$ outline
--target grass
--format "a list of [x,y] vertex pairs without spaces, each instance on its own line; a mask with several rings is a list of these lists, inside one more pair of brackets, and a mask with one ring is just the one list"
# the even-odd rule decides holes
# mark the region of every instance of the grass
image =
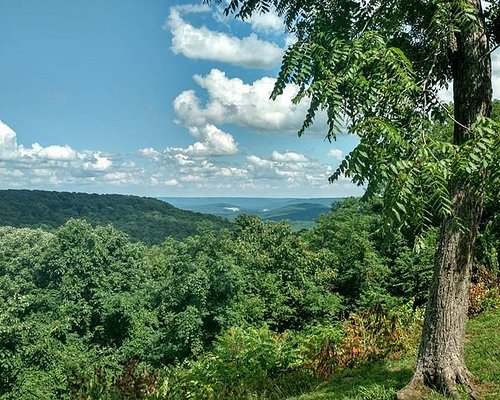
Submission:
[[[329,381],[322,384],[310,392],[294,398],[296,400],[325,400],[329,399],[350,400],[391,400],[396,392],[408,383],[412,375],[412,371],[415,361],[415,356],[394,360],[386,360],[368,364],[362,367],[345,370],[333,376]],[[500,311],[484,314],[469,322],[468,329],[466,351],[466,362],[469,368],[479,381],[478,393],[481,399],[490,400],[500,400]],[[425,398],[431,400],[438,400],[446,398],[435,393],[430,392]]]

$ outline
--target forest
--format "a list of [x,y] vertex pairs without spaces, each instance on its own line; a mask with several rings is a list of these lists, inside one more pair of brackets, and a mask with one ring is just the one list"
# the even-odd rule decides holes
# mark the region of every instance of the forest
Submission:
[[[399,233],[387,236],[381,228],[384,222],[381,200],[348,199],[334,205],[331,212],[322,216],[311,230],[295,233],[287,222],[265,222],[256,217],[240,215],[231,230],[200,227],[197,233],[182,240],[171,238],[155,245],[134,241],[112,225],[94,226],[83,220],[71,220],[59,228],[49,230],[3,226],[0,230],[0,295],[3,306],[0,312],[0,399],[176,399],[285,398],[309,391],[340,371],[389,357],[396,358],[415,351],[422,323],[422,308],[428,293],[437,238],[436,228],[427,233],[417,254],[413,249],[412,238]],[[500,240],[498,210],[493,206],[483,219],[469,312],[471,316],[494,310],[500,306],[498,245]],[[390,398],[391,391],[369,394],[367,398]]]

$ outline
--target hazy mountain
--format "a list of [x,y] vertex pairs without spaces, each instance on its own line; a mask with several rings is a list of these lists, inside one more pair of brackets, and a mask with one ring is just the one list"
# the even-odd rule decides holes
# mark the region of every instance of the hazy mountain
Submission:
[[241,213],[256,215],[264,219],[276,221],[279,220],[302,221],[308,222],[313,221],[322,213],[328,212],[330,210],[332,203],[342,200],[342,198],[256,198],[222,197],[161,197],[160,199],[182,209],[206,213],[231,218],[235,217]]

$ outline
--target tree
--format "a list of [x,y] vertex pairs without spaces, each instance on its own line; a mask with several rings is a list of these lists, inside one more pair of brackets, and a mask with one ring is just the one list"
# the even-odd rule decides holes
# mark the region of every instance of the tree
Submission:
[[[476,234],[485,196],[499,183],[499,134],[499,127],[490,119],[492,95],[491,76],[491,47],[495,42],[499,1],[492,1],[485,12],[478,0],[230,0],[225,13],[244,19],[255,13],[264,13],[274,8],[284,19],[287,28],[298,40],[286,50],[272,98],[279,96],[287,85],[296,85],[298,92],[294,101],[309,101],[309,108],[299,132],[299,137],[312,124],[318,112],[326,112],[328,123],[327,138],[331,140],[343,129],[360,136],[360,143],[343,161],[330,180],[345,175],[367,188],[366,196],[382,194],[388,217],[386,226],[391,229],[414,227],[417,248],[419,235],[438,220],[441,228],[433,281],[415,373],[411,383],[397,395],[401,398],[418,397],[420,388],[428,386],[448,395],[457,395],[456,383],[465,385],[473,397],[473,379],[464,362],[464,345],[469,285]],[[453,120],[453,138],[451,142],[437,139],[432,133],[438,123],[448,119]],[[453,111],[439,100],[437,92],[451,81],[453,85]]]

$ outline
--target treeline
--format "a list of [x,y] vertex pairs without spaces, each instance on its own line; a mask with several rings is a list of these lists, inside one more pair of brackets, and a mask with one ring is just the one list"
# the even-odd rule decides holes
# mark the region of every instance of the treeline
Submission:
[[[424,302],[429,284],[437,234],[431,231],[422,241],[427,245],[417,255],[405,238],[398,234],[382,237],[380,203],[347,200],[319,220],[312,230],[297,235],[287,223],[264,222],[255,217],[239,216],[232,230],[203,229],[182,241],[169,238],[157,246],[136,242],[112,226],[93,227],[85,221],[71,220],[53,232],[37,229],[0,227],[0,372],[0,399],[246,398],[252,394],[266,399],[270,381],[290,377],[279,387],[297,387],[354,362],[349,352],[340,351],[333,345],[357,349],[356,357],[367,359],[383,355],[389,344],[399,351],[407,345],[396,333],[402,323],[406,328],[418,322],[410,308]],[[373,318],[344,325],[349,316],[364,314],[367,309],[378,310]],[[477,303],[477,309],[494,306],[496,297],[485,291]],[[366,341],[359,342],[368,329],[374,329],[381,334]],[[382,310],[397,310],[398,320],[389,317]]]
[[56,228],[62,226],[70,219],[84,219],[94,226],[111,224],[129,235],[132,240],[153,244],[161,243],[168,236],[180,239],[196,233],[197,228],[204,225],[215,229],[228,228],[231,224],[224,219],[209,215],[182,210],[157,199],[125,195],[104,194],[106,195],[33,190],[0,190],[0,225],[18,227],[31,227]]

